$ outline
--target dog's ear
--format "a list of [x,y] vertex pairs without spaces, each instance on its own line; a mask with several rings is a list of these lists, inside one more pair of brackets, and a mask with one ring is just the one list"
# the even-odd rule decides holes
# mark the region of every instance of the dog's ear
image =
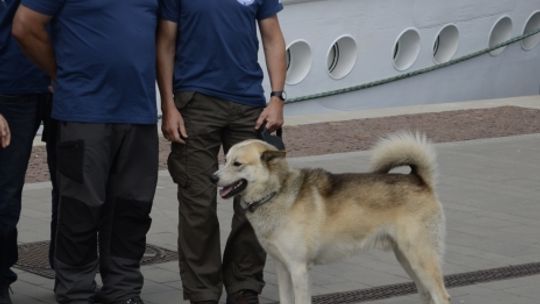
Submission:
[[286,152],[284,151],[266,150],[268,151],[264,151],[261,155],[261,159],[262,161],[267,163],[275,159],[283,158],[286,156]]

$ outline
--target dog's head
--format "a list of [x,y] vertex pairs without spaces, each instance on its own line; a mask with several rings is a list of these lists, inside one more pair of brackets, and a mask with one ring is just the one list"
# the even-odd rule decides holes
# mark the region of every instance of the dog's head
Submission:
[[242,196],[245,201],[254,201],[260,199],[269,193],[274,192],[279,190],[283,176],[288,170],[284,151],[279,151],[273,146],[263,141],[254,139],[244,141],[231,147],[226,156],[226,164],[211,177],[212,181],[220,187],[219,193],[222,198],[230,198],[234,196]]

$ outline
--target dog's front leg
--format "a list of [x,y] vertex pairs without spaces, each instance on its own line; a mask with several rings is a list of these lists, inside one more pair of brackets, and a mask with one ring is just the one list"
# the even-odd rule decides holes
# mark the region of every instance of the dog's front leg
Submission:
[[309,287],[308,270],[306,264],[299,264],[289,263],[289,270],[291,275],[292,283],[294,291],[294,298],[295,304],[311,304],[311,299]]
[[294,304],[294,297],[292,285],[291,276],[286,266],[279,260],[275,260],[277,277],[278,281],[279,295],[280,304]]

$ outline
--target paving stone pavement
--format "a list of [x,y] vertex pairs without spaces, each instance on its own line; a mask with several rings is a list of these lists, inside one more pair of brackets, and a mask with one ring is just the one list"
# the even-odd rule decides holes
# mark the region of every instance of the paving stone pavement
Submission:
[[[439,195],[446,211],[447,223],[446,255],[444,269],[447,274],[540,261],[540,174],[540,134],[441,144],[436,145],[439,164]],[[314,267],[311,272],[313,295],[345,291],[409,281],[409,279],[390,253],[379,251],[370,251],[337,263]],[[454,303],[538,303],[540,292],[538,285],[540,275],[463,287],[449,290]],[[147,242],[173,250],[176,246],[176,231],[177,221],[176,188],[166,171],[161,171],[152,216],[154,220]],[[20,224],[20,242],[25,243],[48,239],[49,207],[48,197],[50,189],[49,183],[27,184],[23,196],[24,206]],[[180,303],[181,288],[176,261],[143,267],[146,280],[143,296],[147,304]],[[370,152],[347,153],[289,159],[291,165],[297,167],[322,167],[335,172],[366,171]],[[53,281],[19,270],[19,281],[13,285],[13,303],[29,304],[38,303],[54,303],[52,292]],[[265,274],[267,285],[262,294],[264,302],[277,301],[276,277],[270,259]],[[231,202],[219,200],[218,209],[223,240],[228,233],[232,214]],[[416,294],[369,303],[418,303]]]
[[[444,271],[448,274],[540,261],[540,164],[540,134],[450,143],[437,144],[439,171],[438,193],[446,211],[447,223],[446,253]],[[338,263],[314,267],[311,271],[312,291],[314,295],[353,290],[410,281],[391,253],[374,250],[366,252]],[[454,303],[485,304],[489,303],[538,304],[540,296],[540,276],[526,277],[450,289]],[[50,204],[48,199],[50,190],[49,183],[26,184],[23,195],[23,210],[19,227],[19,243],[47,240],[49,233]],[[177,218],[176,188],[166,171],[161,171],[152,216],[154,220],[148,239],[149,243],[175,250]],[[146,280],[142,296],[147,304],[181,303],[181,288],[176,261],[142,267]],[[352,152],[290,159],[290,165],[297,167],[322,167],[335,172],[362,172],[368,169],[369,152]],[[14,304],[55,303],[52,291],[53,281],[17,269],[20,279],[12,286]],[[276,302],[278,296],[276,276],[273,267],[273,262],[269,260],[265,273],[267,284],[262,294],[263,303]],[[232,202],[219,200],[218,209],[223,241],[228,234],[232,215]],[[420,302],[415,294],[366,303],[388,304],[395,303],[406,304]]]

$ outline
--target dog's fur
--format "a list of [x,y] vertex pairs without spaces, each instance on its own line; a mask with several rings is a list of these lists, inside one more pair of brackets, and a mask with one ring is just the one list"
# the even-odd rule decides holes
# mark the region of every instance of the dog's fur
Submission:
[[[435,153],[423,135],[407,133],[398,133],[381,140],[373,151],[372,173],[356,174],[333,174],[321,169],[304,169],[298,170],[289,168],[285,159],[285,153],[259,140],[249,140],[233,146],[227,154],[226,163],[213,177],[226,198],[235,195],[241,196],[241,203],[247,210],[247,217],[253,227],[262,247],[274,258],[277,268],[280,302],[302,304],[311,302],[307,272],[310,265],[324,263],[350,255],[363,248],[374,247],[393,250],[398,260],[416,284],[423,303],[450,304],[449,296],[445,288],[441,271],[444,233],[444,214],[435,192]],[[412,171],[408,174],[389,173],[392,168],[408,165]],[[250,209],[246,207],[254,202],[264,203]]]

